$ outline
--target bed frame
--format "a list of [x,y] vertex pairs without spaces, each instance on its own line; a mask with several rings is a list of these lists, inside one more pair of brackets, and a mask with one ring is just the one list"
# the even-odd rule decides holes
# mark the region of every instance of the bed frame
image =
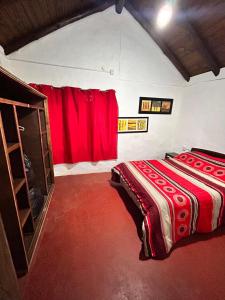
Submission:
[[[141,241],[142,239],[142,232],[141,227],[142,229],[143,215],[139,205],[135,198],[135,197],[124,182],[122,183],[117,183],[117,180],[113,181],[114,180],[110,180],[111,184],[115,189],[116,187],[126,207],[133,219],[136,225],[138,235]],[[220,153],[209,150],[198,148],[191,148],[191,151],[196,151],[204,153],[209,155],[213,157],[217,157],[225,159],[225,154]],[[144,252],[143,243],[142,246],[139,256],[139,260],[144,260],[149,259],[145,256]],[[186,241],[184,240],[175,245],[175,248],[186,243]],[[200,235],[196,235],[196,240],[201,239],[203,238]],[[115,173],[114,172],[115,179],[119,175]],[[188,237],[194,239],[193,236],[192,237]],[[210,238],[210,233],[209,236]]]
[[191,151],[198,151],[209,155],[214,157],[223,158],[225,159],[225,154],[220,153],[209,150],[197,148],[192,148]]

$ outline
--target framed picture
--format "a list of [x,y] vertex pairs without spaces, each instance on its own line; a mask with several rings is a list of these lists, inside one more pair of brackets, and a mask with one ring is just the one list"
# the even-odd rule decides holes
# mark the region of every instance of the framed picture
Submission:
[[119,117],[118,120],[118,133],[135,133],[144,132],[148,132],[148,117]]
[[162,98],[144,97],[140,97],[139,102],[139,113],[142,114],[171,114],[172,110],[173,103],[173,99],[166,98]]

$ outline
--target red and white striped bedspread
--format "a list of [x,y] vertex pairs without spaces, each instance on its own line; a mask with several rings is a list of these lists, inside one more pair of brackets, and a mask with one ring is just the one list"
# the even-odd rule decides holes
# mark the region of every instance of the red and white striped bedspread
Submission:
[[159,257],[165,257],[177,241],[196,232],[200,233],[213,231],[218,227],[225,224],[225,159],[214,158],[200,152],[187,152],[170,159],[160,160],[132,161],[125,163],[121,163],[112,169],[113,175],[118,174],[121,182],[125,184],[135,197],[144,217],[143,226],[143,241],[146,256]]

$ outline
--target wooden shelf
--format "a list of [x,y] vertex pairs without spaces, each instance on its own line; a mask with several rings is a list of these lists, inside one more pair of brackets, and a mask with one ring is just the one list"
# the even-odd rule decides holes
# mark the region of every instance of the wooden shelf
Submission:
[[36,109],[44,110],[44,107],[41,107],[37,105],[33,105],[26,103],[18,101],[10,100],[11,99],[1,98],[0,96],[0,103],[2,103],[10,105],[15,105],[17,106],[29,108]]
[[[51,159],[51,148],[49,134],[49,123],[47,107],[47,97],[27,85],[0,67],[0,104],[1,108],[0,113],[0,185],[0,213],[4,221],[4,225],[14,265],[18,275],[24,274],[27,272],[46,214],[53,188],[54,176]],[[38,216],[34,221],[32,211],[32,202],[29,201],[29,195],[27,187],[26,170],[24,164],[24,152],[31,162],[33,170],[35,175],[32,184],[40,190],[40,194],[45,200],[43,204],[43,208]],[[27,129],[23,132],[19,130],[19,125]],[[52,184],[48,188],[48,182]]]
[[49,154],[49,151],[47,149],[44,154],[44,158],[45,157]]
[[46,171],[46,176],[47,178],[50,174],[51,169],[49,168],[47,168]]
[[27,255],[28,254],[29,254],[30,249],[32,242],[33,238],[33,234],[27,234],[23,236],[24,243]]
[[23,227],[27,220],[31,212],[31,209],[29,208],[25,209],[19,209],[18,214],[19,212],[19,217],[22,228]]
[[8,153],[10,153],[15,150],[19,148],[20,146],[21,145],[17,142],[18,143],[7,143],[7,147]]
[[25,178],[18,178],[14,179],[14,180],[13,184],[15,193],[17,194],[21,188],[25,183]]

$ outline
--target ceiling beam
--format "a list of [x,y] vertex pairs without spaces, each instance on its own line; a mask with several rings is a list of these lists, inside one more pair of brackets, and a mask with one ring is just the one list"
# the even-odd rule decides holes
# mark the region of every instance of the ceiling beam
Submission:
[[204,39],[201,35],[197,30],[193,24],[190,20],[185,12],[186,11],[188,10],[183,7],[182,6],[181,13],[182,17],[180,19],[180,23],[186,27],[196,43],[200,54],[204,57],[210,67],[211,70],[214,74],[217,77],[220,72],[220,67],[217,61],[214,57],[207,45]]
[[121,14],[124,6],[125,4],[125,0],[115,0],[115,9],[118,14]]
[[64,18],[58,22],[45,27],[40,29],[35,32],[32,32],[21,38],[14,40],[10,43],[4,46],[4,50],[6,55],[7,55],[23,47],[28,44],[45,36],[48,34],[53,32],[67,25],[77,21],[93,14],[103,11],[115,3],[114,2],[113,0],[112,1],[108,0],[110,1],[104,1],[104,3],[100,5],[82,9],[82,11],[78,12],[76,12],[76,14],[68,16],[69,17]]
[[154,28],[154,27],[149,20],[148,20],[136,9],[128,2],[127,1],[125,6],[126,8],[130,13],[138,22],[148,33],[151,37],[153,39],[163,52],[177,69],[179,71],[186,81],[190,81],[190,75],[189,73],[173,52],[163,40],[157,33]]

